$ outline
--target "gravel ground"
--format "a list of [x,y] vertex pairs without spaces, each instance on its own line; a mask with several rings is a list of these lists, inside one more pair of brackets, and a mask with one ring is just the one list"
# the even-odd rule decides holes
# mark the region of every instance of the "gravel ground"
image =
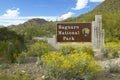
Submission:
[[95,80],[120,80],[120,74],[118,73],[102,73],[102,74],[98,76]]
[[110,73],[109,71],[110,67],[114,66],[119,65],[120,68],[120,58],[114,59],[109,59],[109,60],[103,57],[103,53],[101,53],[101,51],[96,49],[95,52],[95,57],[97,61],[98,59],[98,61],[105,69],[105,71],[101,73],[100,72],[100,76],[99,74],[98,77],[94,80],[120,80],[120,73]]
[[16,64],[18,63],[8,65],[7,67],[3,69],[4,68],[0,68],[0,74],[7,73],[13,74],[17,72],[15,71],[19,71],[23,73],[28,73],[26,74],[33,75],[31,76],[35,79],[33,80],[37,80],[37,78],[41,78],[39,77],[43,76],[43,70],[40,65],[38,65],[40,66],[36,65],[36,58],[35,57],[33,58],[29,58],[26,63],[22,64]]
[[105,69],[105,71],[100,74],[95,80],[120,80],[120,72],[118,73],[114,73],[116,72],[111,73],[109,69],[110,69],[110,67],[114,66],[119,65],[120,68],[120,58],[117,59],[113,59],[104,61],[99,61],[102,66],[103,64],[103,66]]

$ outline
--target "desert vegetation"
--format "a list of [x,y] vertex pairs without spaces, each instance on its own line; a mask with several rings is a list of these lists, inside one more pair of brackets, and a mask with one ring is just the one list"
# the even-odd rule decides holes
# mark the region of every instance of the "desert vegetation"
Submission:
[[[51,37],[56,34],[56,23],[58,22],[49,22],[45,20],[41,19],[32,19],[22,24],[16,25],[12,25],[5,27],[4,26],[0,27],[0,80],[119,80],[120,78],[120,4],[120,0],[107,0],[93,10],[87,13],[74,18],[70,18],[60,22],[90,22],[94,20],[94,16],[97,15],[102,15],[102,23],[103,28],[105,31],[105,43],[101,48],[101,50],[97,52],[98,51],[93,50],[92,46],[88,44],[82,44],[61,43],[60,45],[56,46],[54,51],[50,49],[50,48],[49,44],[45,41],[33,41],[32,39],[37,36],[40,37]],[[99,56],[102,56],[100,60],[95,57],[99,57]],[[96,54],[100,55],[96,56]]]
[[[119,74],[120,70],[119,60],[116,64],[112,64],[116,62],[109,61],[107,64],[107,66],[104,66],[105,62],[101,62],[95,59],[95,55],[93,50],[91,46],[88,44],[73,44],[69,43],[65,44],[65,43],[58,45],[56,51],[51,51],[48,44],[46,42],[40,41],[42,42],[35,42],[29,46],[29,47],[27,51],[22,51],[22,52],[18,54],[18,56],[13,64],[5,62],[1,62],[0,67],[1,74],[0,75],[0,79],[3,80],[7,79],[12,80],[20,80],[18,79],[27,80],[73,80],[71,79],[77,80],[81,80],[79,79],[86,80],[97,80],[97,78],[100,74],[105,72],[106,74],[106,68],[108,73],[112,73]],[[116,43],[106,43],[103,47],[102,52],[103,50],[103,56],[106,58],[110,59],[119,59],[119,51],[120,51],[118,47],[119,45]],[[112,47],[112,49],[108,50],[107,55],[106,54],[106,47]],[[32,70],[31,69],[34,69],[35,66],[36,74],[34,75],[32,74],[35,72],[31,72]],[[30,60],[28,59],[32,57],[34,59],[33,62],[29,61]],[[38,62],[37,57],[39,57],[39,64],[35,62]],[[113,50],[117,50],[117,57],[115,56],[114,55],[116,55],[116,51]],[[13,66],[15,68],[16,66],[16,69],[10,68]],[[12,70],[7,72],[9,73],[4,73],[8,70]],[[26,69],[21,69],[24,67]],[[31,70],[29,72],[29,67],[30,69]],[[113,56],[109,56],[112,54]],[[38,75],[37,77],[35,76]],[[104,52],[105,50],[105,54]],[[116,61],[118,60],[114,60]],[[26,64],[26,68],[25,66]],[[33,59],[30,59],[31,60]]]

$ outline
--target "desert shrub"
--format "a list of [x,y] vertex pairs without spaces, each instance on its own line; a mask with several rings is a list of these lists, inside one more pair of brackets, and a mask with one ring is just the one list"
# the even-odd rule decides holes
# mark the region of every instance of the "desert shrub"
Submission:
[[49,45],[45,42],[34,42],[36,43],[32,44],[28,50],[28,55],[33,56],[39,56],[40,57],[44,54],[49,52],[50,50]]
[[20,44],[21,43],[17,40],[13,41],[0,41],[0,57],[5,59],[5,61],[11,63],[15,62],[17,57],[20,53],[21,51]]
[[16,73],[15,74],[5,73],[0,74],[0,80],[33,80],[33,79],[29,74],[20,72],[21,71],[16,71]]
[[120,65],[118,64],[114,64],[116,65],[109,65],[109,72],[112,73],[120,73]]
[[120,42],[118,45],[118,52],[120,58]]
[[9,62],[12,62],[10,63],[16,62],[16,60],[21,51],[20,50],[20,42],[18,41],[14,41],[14,44],[13,42],[9,42],[8,46],[7,47],[7,58]]
[[58,46],[58,51],[59,51],[64,55],[70,54],[73,53],[86,53],[92,56],[94,56],[94,52],[91,46],[90,45],[82,44],[62,44]]
[[118,58],[119,56],[118,52],[119,54],[119,48],[118,44],[113,42],[108,42],[110,43],[106,43],[105,46],[104,44],[101,50],[104,54],[105,57],[110,58]]
[[73,53],[74,49],[75,51],[75,46],[74,48],[71,44],[63,44],[59,46],[58,50],[64,55],[70,54]]
[[[61,72],[60,68],[60,64],[61,66],[63,59],[64,61],[64,56],[61,54],[54,53],[50,53],[50,54],[43,55],[41,59],[47,72],[46,71],[47,77],[48,75],[51,79],[56,78],[56,79],[60,79],[61,74],[60,76],[59,73]],[[59,75],[59,76],[58,77],[58,75]]]
[[22,52],[22,53],[18,55],[17,59],[17,63],[20,64],[25,62],[26,58],[26,52]]
[[[81,45],[81,46],[79,50],[81,50],[78,52],[86,53],[92,56],[94,56],[94,53],[93,49],[91,45],[87,45],[86,43],[86,45],[85,44]],[[78,46],[78,48],[79,48],[79,47]]]
[[9,42],[5,41],[0,41],[0,57],[3,57],[7,50],[7,46]]
[[43,55],[41,59],[45,68],[46,72],[46,74],[45,72],[46,76],[49,76],[50,80],[62,80],[66,79],[64,80],[77,79],[88,78],[88,76],[95,77],[101,69],[100,65],[96,62],[94,58],[86,53],[80,54],[76,53],[67,55],[68,56],[65,56],[59,53],[54,52],[52,53]]
[[2,63],[0,66],[1,69],[8,69],[9,68],[9,64],[7,63]]

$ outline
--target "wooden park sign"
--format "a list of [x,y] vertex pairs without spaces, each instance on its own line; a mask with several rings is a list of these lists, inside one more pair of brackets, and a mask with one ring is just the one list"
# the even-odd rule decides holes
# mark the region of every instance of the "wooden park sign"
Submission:
[[70,23],[66,22],[68,23],[57,23],[57,42],[91,42],[91,23]]

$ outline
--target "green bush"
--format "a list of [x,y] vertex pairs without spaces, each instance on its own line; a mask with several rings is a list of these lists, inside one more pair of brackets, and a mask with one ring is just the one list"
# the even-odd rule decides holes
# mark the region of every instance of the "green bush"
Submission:
[[16,61],[16,59],[20,53],[21,52],[20,43],[17,39],[16,41],[0,41],[0,57],[4,58],[6,62],[12,63]]
[[102,70],[101,66],[96,62],[94,58],[86,53],[82,53],[80,54],[76,53],[67,55],[68,56],[63,56],[63,55],[59,53],[54,52],[52,53],[43,55],[41,59],[43,63],[43,65],[45,68],[46,76],[49,76],[49,79],[52,80],[65,80],[63,79],[68,80],[74,79],[77,80],[75,79],[89,78],[89,76],[94,77]]
[[17,63],[22,64],[20,63],[24,63],[26,59],[26,52],[22,52],[22,53],[18,55],[17,59]]
[[32,44],[28,50],[28,55],[33,56],[39,56],[40,57],[44,54],[49,52],[50,50],[49,45],[45,42],[34,42],[36,43]]
[[9,64],[5,63],[2,63],[0,66],[1,69],[8,69],[9,68]]
[[58,49],[63,55],[71,54],[75,49],[75,47],[74,47],[70,44],[62,44],[64,45],[60,45]]
[[91,46],[90,45],[82,44],[62,44],[58,46],[58,51],[59,51],[64,55],[70,54],[73,53],[86,53],[92,56],[94,56],[94,52]]
[[0,57],[3,57],[6,52],[7,54],[7,46],[9,42],[5,41],[0,41]]
[[20,72],[20,71],[15,72],[17,73],[12,74],[8,73],[4,73],[0,74],[0,80],[33,80],[33,79],[29,74]]
[[113,42],[108,42],[110,43],[107,43],[104,45],[103,46],[101,49],[101,50],[104,54],[104,57],[109,58],[118,58],[119,56],[119,48],[118,44]]
[[16,62],[16,60],[21,51],[20,44],[20,42],[19,41],[15,41],[13,42],[9,42],[8,46],[7,47],[7,57],[9,61],[9,62],[14,63],[12,62]]

